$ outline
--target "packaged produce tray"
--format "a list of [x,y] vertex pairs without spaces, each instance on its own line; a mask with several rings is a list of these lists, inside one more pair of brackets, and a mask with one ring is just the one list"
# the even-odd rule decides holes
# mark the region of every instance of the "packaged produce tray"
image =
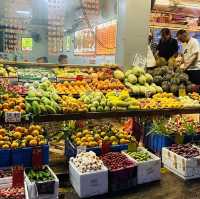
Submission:
[[161,163],[161,159],[155,155],[151,153],[146,149],[142,147],[140,147],[139,146],[138,151],[142,151],[148,153],[148,155],[152,158],[149,160],[140,162],[136,160],[126,153],[126,151],[123,151],[123,153],[131,159],[133,159],[137,164],[137,184],[142,184],[151,182],[160,180],[161,176],[160,173]]
[[168,168],[169,170],[177,175],[183,179],[186,180],[200,178],[200,156],[199,156],[192,158],[185,158],[171,151],[167,148],[163,148],[162,151],[162,161],[164,165],[164,167]]
[[[67,141],[69,142],[66,142],[65,153],[68,157],[75,157],[77,153],[77,148],[71,141]],[[120,151],[127,150],[128,148],[128,144],[124,144],[120,145],[112,145],[111,150],[111,151],[116,152],[122,152]],[[90,147],[92,148],[87,148],[86,151],[89,152],[87,151],[92,151],[96,153],[98,155],[102,154],[101,153],[101,148],[99,147]]]
[[40,182],[31,182],[25,172],[24,176],[25,174],[25,182],[27,186],[28,194],[30,199],[49,199],[53,198],[57,199],[58,197],[58,195],[59,181],[57,177],[54,173],[50,168],[50,167],[46,165],[46,166],[50,172],[54,179],[55,180]]
[[70,160],[69,165],[69,171],[70,181],[76,192],[80,198],[92,197],[93,196],[100,195],[104,194],[108,192],[108,169],[105,167],[103,167],[103,169],[99,171],[92,172],[86,173],[81,173],[74,165]]
[[137,166],[133,165],[135,166],[130,166],[126,168],[115,170],[113,171],[109,170],[108,173],[109,191],[110,192],[116,192],[121,191],[128,190],[136,186],[137,184]]
[[[25,167],[32,167],[32,155],[33,147],[25,147],[27,148],[13,149],[0,149],[0,168],[3,167],[8,167],[16,165],[22,165]],[[48,145],[44,145],[40,147],[42,147],[43,159],[43,164],[48,164],[49,160],[49,147]]]

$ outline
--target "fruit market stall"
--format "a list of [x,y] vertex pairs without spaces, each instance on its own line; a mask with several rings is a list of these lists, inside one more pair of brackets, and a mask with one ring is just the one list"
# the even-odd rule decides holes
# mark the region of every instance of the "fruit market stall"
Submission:
[[[180,143],[182,133],[184,137],[182,143],[188,143],[198,139],[199,122],[183,118],[183,114],[200,114],[200,97],[198,93],[187,89],[189,82],[185,74],[181,74],[179,80],[175,80],[179,88],[176,92],[164,88],[161,80],[157,81],[154,74],[147,73],[143,68],[135,66],[125,72],[115,66],[74,66],[66,65],[61,67],[51,64],[41,64],[41,74],[33,73],[34,63],[9,63],[16,69],[17,81],[9,81],[9,76],[5,79],[2,74],[0,90],[0,167],[23,166],[25,178],[29,198],[35,198],[36,193],[45,194],[50,198],[58,198],[58,179],[49,166],[49,147],[59,145],[62,151],[69,158],[69,172],[71,183],[80,197],[86,197],[108,193],[112,193],[120,190],[133,189],[139,184],[160,180],[160,169],[161,165],[160,156],[163,147],[173,147],[175,143]],[[146,132],[142,130],[147,119],[151,119],[150,131]],[[171,142],[166,145],[162,144],[163,137],[171,138]],[[148,149],[137,147],[139,142],[144,142],[143,146]],[[34,80],[30,74],[33,74],[39,78]],[[180,88],[186,92],[178,92]],[[48,191],[42,187],[49,187]],[[175,75],[169,78],[175,79]],[[136,129],[137,125],[142,128]],[[136,148],[130,147],[135,144]],[[3,68],[8,64],[4,63]],[[177,96],[181,93],[185,95]],[[101,181],[98,176],[102,176]]]

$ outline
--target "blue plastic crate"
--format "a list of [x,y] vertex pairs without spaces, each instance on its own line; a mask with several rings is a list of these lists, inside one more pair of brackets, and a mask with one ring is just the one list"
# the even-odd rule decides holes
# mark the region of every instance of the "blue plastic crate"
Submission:
[[168,136],[157,134],[151,134],[147,135],[147,137],[148,141],[146,147],[148,148],[155,153],[161,153],[163,147],[167,147],[171,146],[174,142],[174,137],[172,136]]
[[[77,153],[77,150],[75,145],[73,145],[73,143],[69,141],[67,143],[66,141],[65,150],[65,155],[69,157],[75,157]],[[120,152],[124,150],[127,150],[128,148],[128,144],[124,144],[120,145],[115,145],[111,147],[111,151],[116,152]],[[87,148],[86,151],[89,152],[87,151],[92,151],[96,153],[96,155],[101,155],[101,148],[99,147],[90,147],[92,148]]]
[[24,164],[24,160],[23,149],[22,148],[20,149],[12,149],[11,152],[11,164],[12,166],[21,165],[23,166]]
[[[27,147],[25,148],[12,150],[11,157],[11,165],[23,165],[25,167],[32,167],[32,157],[33,147]],[[42,147],[43,159],[43,163],[44,165],[49,163],[49,145],[43,145]]]
[[7,167],[11,166],[11,150],[9,149],[1,149],[0,152],[0,167]]

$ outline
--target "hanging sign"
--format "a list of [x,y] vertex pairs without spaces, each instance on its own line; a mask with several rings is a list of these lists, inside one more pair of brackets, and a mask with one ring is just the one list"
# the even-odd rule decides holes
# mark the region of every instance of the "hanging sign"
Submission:
[[33,42],[32,38],[22,38],[22,43],[21,41],[22,45],[22,51],[32,51],[33,46]]

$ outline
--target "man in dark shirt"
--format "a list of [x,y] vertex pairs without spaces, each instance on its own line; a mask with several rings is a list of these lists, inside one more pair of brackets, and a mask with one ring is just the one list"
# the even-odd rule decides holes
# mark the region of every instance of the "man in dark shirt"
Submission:
[[159,57],[162,57],[166,59],[167,62],[172,56],[176,57],[178,53],[178,44],[177,40],[171,37],[171,33],[169,29],[167,28],[165,28],[161,30],[161,38],[158,45],[157,50],[158,51],[157,54]]

